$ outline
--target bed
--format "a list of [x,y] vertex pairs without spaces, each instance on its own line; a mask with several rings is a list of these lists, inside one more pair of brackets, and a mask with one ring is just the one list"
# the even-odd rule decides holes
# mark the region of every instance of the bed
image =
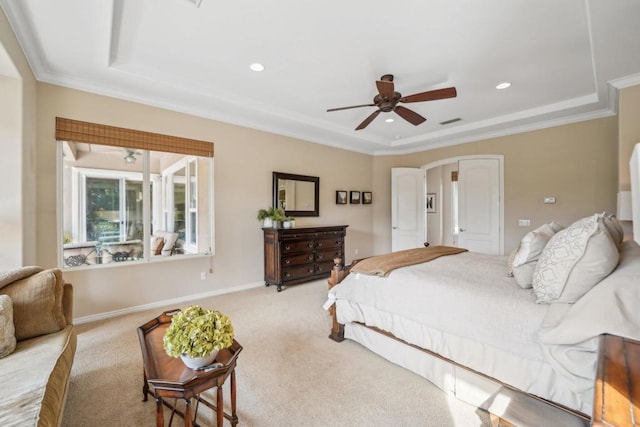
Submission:
[[[332,313],[333,323],[330,337],[336,341],[351,339],[384,357],[424,377],[449,394],[488,411],[498,419],[517,425],[588,425],[592,409],[599,336],[604,332],[640,340],[640,282],[640,248],[635,241],[622,241],[623,233],[614,217],[606,214],[593,214],[563,229],[554,223],[546,224],[527,234],[510,257],[467,252],[426,255],[427,261],[413,259],[405,265],[400,260],[395,266],[389,257],[398,258],[397,253],[365,259],[343,268],[337,263],[329,280],[329,298],[324,307]],[[438,247],[406,251],[409,258],[416,258],[416,252],[446,252],[448,248]]]

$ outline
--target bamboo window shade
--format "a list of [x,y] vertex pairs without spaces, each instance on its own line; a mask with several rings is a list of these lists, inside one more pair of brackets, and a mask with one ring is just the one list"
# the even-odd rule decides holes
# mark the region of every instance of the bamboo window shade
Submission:
[[96,144],[146,150],[167,152],[205,157],[214,157],[214,144],[210,142],[129,129],[56,117],[56,141],[63,141]]

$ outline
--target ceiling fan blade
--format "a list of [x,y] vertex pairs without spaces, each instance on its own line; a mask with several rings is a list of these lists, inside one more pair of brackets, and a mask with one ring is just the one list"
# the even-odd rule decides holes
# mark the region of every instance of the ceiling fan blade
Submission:
[[365,104],[361,105],[356,105],[352,106],[335,108],[325,110],[328,112],[343,110],[356,108],[365,107],[376,106],[376,104]]
[[396,106],[394,110],[397,114],[410,123],[416,126],[426,121],[426,118],[415,112],[405,107],[401,106]]
[[379,93],[382,98],[393,98],[395,93],[394,85],[393,81],[383,80],[379,80],[375,82]]
[[359,130],[363,129],[369,125],[378,115],[381,111],[379,109],[375,111],[364,120],[355,130]]
[[455,87],[450,87],[448,88],[438,89],[415,94],[402,97],[399,101],[404,103],[419,102],[437,100],[443,99],[452,98],[457,96],[457,92]]

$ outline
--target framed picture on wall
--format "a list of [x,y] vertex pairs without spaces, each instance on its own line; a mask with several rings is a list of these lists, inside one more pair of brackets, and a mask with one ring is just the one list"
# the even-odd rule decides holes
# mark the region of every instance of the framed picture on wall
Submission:
[[367,191],[363,191],[362,194],[362,203],[365,204],[371,204],[372,202],[372,192]]
[[337,191],[336,192],[336,204],[347,204],[347,191],[339,190]]
[[434,193],[427,193],[426,198],[426,212],[429,213],[435,213],[436,211],[436,194]]
[[353,204],[360,204],[360,191],[350,191],[350,203]]

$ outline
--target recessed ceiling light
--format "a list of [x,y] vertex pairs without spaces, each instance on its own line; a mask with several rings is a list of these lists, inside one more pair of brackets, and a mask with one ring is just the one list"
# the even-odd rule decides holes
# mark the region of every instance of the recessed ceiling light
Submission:
[[386,123],[390,123],[394,122],[394,119],[392,118],[389,118],[385,119],[385,121]]
[[263,65],[259,63],[252,63],[249,67],[250,69],[254,71],[259,72],[263,71],[265,69],[264,65]]
[[509,82],[502,82],[496,86],[496,89],[500,90],[505,89],[511,86],[511,83]]

